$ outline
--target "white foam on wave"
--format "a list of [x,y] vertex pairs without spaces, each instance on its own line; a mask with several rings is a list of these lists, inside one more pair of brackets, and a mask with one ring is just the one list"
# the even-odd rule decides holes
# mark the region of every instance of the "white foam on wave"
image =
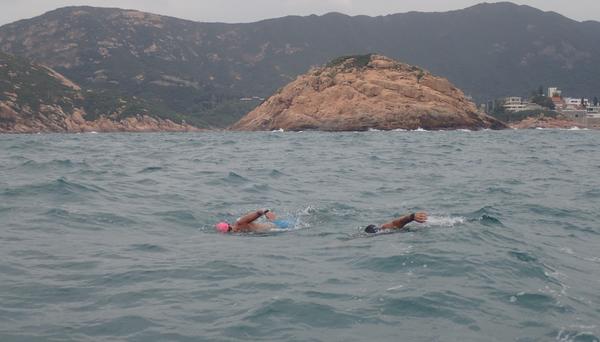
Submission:
[[575,255],[574,251],[571,248],[567,247],[561,247],[559,250],[564,253],[571,255]]
[[[571,341],[588,340],[589,335],[594,336],[593,331],[597,329],[597,325],[571,325],[567,327],[561,327],[556,337],[556,341],[573,342]],[[592,341],[597,341],[597,339],[592,339]]]
[[600,257],[592,257],[588,258],[584,258],[585,260],[595,262],[600,263]]
[[292,231],[309,228],[311,227],[310,224],[303,220],[304,217],[310,215],[314,210],[313,206],[308,206],[305,208],[303,208],[292,213],[282,215],[281,218],[285,220],[289,221],[293,224],[287,228],[274,228],[269,231],[273,232],[279,232]]
[[298,211],[297,214],[298,216],[305,215],[309,215],[314,212],[315,208],[312,206],[310,205]]
[[574,126],[570,128],[549,128],[537,127],[534,129],[538,130],[557,131],[589,131],[589,129],[587,128],[582,128],[575,126]]
[[436,226],[453,227],[459,224],[463,224],[466,220],[466,218],[462,217],[440,216],[429,216],[427,221],[426,224],[430,226]]
[[387,289],[385,290],[388,291],[393,291],[402,289],[405,286],[403,285],[397,285],[399,286],[394,286]]
[[281,133],[285,132],[283,128],[281,128],[277,130],[273,130],[270,132],[275,133]]

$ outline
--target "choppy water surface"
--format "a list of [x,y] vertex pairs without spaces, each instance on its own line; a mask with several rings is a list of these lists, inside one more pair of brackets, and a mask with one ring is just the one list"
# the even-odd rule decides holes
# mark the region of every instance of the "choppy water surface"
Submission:
[[[480,132],[254,133],[32,135],[0,135],[0,341],[119,341],[516,341],[598,341],[600,334],[600,152],[600,133],[592,131]],[[293,231],[255,235],[220,235],[211,226],[220,219],[232,219],[259,207],[272,208],[282,216],[299,220]],[[431,219],[427,225],[413,225],[410,232],[364,236],[358,227],[387,220],[416,209],[429,211]]]

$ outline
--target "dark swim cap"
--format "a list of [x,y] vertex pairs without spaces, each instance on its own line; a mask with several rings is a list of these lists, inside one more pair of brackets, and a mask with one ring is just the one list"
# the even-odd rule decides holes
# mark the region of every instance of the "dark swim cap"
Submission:
[[367,233],[374,234],[372,233],[377,233],[379,229],[378,229],[376,225],[370,225],[366,227],[364,231]]

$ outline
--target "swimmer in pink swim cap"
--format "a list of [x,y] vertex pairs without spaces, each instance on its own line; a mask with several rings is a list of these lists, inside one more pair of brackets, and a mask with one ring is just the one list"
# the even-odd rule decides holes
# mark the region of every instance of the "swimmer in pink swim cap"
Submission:
[[[253,212],[251,212],[241,217],[232,225],[227,222],[220,222],[215,225],[216,230],[222,233],[254,232],[267,231],[276,228],[288,228],[286,227],[282,227],[286,221],[276,219],[276,215],[268,209],[260,209]],[[261,217],[264,216],[270,222],[264,223],[256,223],[255,221]]]

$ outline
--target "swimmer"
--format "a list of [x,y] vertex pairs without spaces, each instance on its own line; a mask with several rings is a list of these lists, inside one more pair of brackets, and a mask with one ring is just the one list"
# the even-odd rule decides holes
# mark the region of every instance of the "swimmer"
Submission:
[[423,223],[427,221],[427,213],[423,212],[417,212],[409,215],[406,215],[392,221],[384,224],[380,226],[372,225],[367,226],[364,230],[367,233],[376,233],[387,230],[398,230],[403,228],[407,224],[411,222],[415,221],[419,223]]
[[[273,229],[285,229],[291,227],[291,222],[284,220],[278,220],[275,214],[268,209],[261,209],[248,213],[236,220],[236,222],[232,225],[225,221],[215,225],[215,228],[222,233],[236,233],[259,232],[269,231]],[[264,223],[256,223],[255,221],[264,216],[268,222]]]

